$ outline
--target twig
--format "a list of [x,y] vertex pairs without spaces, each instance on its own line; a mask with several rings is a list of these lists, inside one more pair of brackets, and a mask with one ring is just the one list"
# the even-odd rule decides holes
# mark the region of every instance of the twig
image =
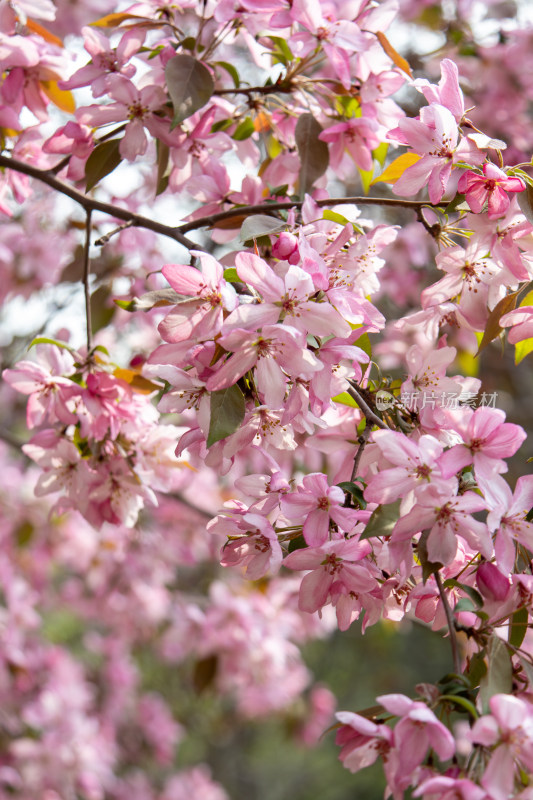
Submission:
[[360,394],[357,388],[356,389],[351,381],[348,389],[348,393],[356,402],[368,421],[382,429],[388,429],[387,424],[374,413]]
[[439,593],[444,609],[447,621],[455,673],[459,675],[461,674],[462,668],[456,632],[454,617],[443,587],[440,575],[437,569],[434,574]]
[[95,241],[95,246],[102,246],[108,243],[111,238],[115,235],[119,233],[128,228],[133,226],[132,220],[130,220],[115,228]]
[[241,94],[251,96],[249,95],[258,94],[265,95],[277,93],[291,93],[294,87],[290,82],[280,82],[275,84],[259,86],[222,89],[216,89],[213,93],[214,95]]
[[69,185],[58,179],[48,171],[38,169],[14,158],[0,155],[0,167],[7,168],[36,179],[47,185],[51,188],[68,197],[80,205],[86,210],[97,211],[125,221],[130,221],[132,226],[148,229],[173,239],[188,249],[203,250],[201,246],[184,236],[180,228],[168,226],[146,217],[142,216],[108,203],[104,203],[87,196]]
[[91,217],[92,213],[91,209],[87,209],[86,214],[85,238],[83,271],[83,282],[85,301],[86,323],[86,333],[87,355],[89,360],[92,348],[92,325],[91,314],[90,291],[90,247],[91,223]]
[[367,443],[370,437],[371,433],[371,425],[366,425],[359,438],[359,446],[354,458],[352,473],[350,479],[352,483],[357,476],[358,469],[361,458]]

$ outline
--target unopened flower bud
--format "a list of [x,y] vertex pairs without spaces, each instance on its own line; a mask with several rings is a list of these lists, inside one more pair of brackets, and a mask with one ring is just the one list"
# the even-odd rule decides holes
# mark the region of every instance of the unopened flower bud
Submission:
[[489,562],[483,562],[478,568],[476,577],[477,586],[480,592],[486,599],[496,601],[502,601],[506,599],[511,588],[509,580],[495,565]]
[[299,262],[300,258],[298,246],[298,239],[294,234],[287,232],[281,232],[278,239],[277,239],[272,248],[272,255],[276,258],[288,261],[290,264],[295,265]]

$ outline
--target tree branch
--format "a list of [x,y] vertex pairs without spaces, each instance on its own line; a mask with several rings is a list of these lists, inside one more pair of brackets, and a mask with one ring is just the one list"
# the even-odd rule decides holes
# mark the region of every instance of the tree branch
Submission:
[[358,387],[354,386],[354,382],[349,381],[350,386],[348,389],[348,394],[354,399],[366,418],[368,422],[382,429],[389,429],[386,423],[374,413],[358,391]]
[[291,93],[295,87],[289,82],[280,82],[275,84],[259,86],[222,89],[217,89],[212,93],[215,95],[221,96],[229,94],[241,94],[249,96],[254,94],[267,95],[277,93]]
[[87,211],[97,211],[125,221],[136,227],[147,229],[170,238],[181,244],[189,250],[204,250],[201,246],[184,236],[179,228],[168,226],[146,217],[142,216],[108,203],[104,203],[89,197],[71,186],[56,178],[51,171],[38,169],[17,159],[0,155],[0,166],[27,175],[40,181],[56,191],[68,197],[83,207]]
[[86,323],[86,334],[87,356],[89,360],[92,348],[92,328],[90,294],[90,243],[92,210],[87,208],[86,215],[85,239],[83,263],[83,282],[85,301]]
[[357,476],[358,469],[361,458],[367,443],[370,437],[371,433],[371,426],[367,424],[361,434],[359,438],[359,446],[354,458],[352,472],[350,480],[353,482]]
[[[246,216],[251,214],[296,208],[301,208],[304,201],[280,201],[278,202],[268,202],[246,206],[242,206],[202,217],[196,219],[178,226],[178,230],[182,233],[213,225],[217,222],[236,216]],[[447,203],[432,204],[427,201],[407,200],[399,198],[386,198],[359,196],[347,196],[349,197],[326,198],[315,201],[319,207],[323,207],[346,204],[363,205],[376,205],[409,208],[416,211],[425,206],[437,208],[444,208]]]
[[460,675],[462,670],[461,659],[459,650],[453,613],[448,602],[439,571],[437,570],[432,574],[434,574],[439,593],[444,609],[448,626],[451,647],[455,673]]

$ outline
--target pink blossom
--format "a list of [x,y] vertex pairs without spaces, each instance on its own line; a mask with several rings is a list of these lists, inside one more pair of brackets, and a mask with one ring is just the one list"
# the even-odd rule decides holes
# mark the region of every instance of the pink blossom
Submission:
[[411,775],[414,770],[424,759],[429,748],[433,749],[442,761],[450,759],[455,751],[455,741],[449,730],[438,720],[433,712],[423,702],[413,701],[404,695],[398,694],[390,694],[377,697],[377,701],[389,712],[401,718],[394,728],[394,740],[399,752],[399,765],[402,775]]
[[477,481],[490,493],[490,482],[493,474],[506,471],[507,467],[503,459],[510,457],[518,450],[526,437],[525,431],[518,425],[505,422],[505,414],[502,410],[479,406],[475,411],[468,408],[462,409],[455,422],[454,428],[461,436],[463,443],[455,445],[440,457],[440,465],[443,477],[451,477],[468,465],[473,464]]
[[75,423],[77,419],[73,412],[74,408],[72,399],[80,393],[80,387],[67,377],[62,377],[65,373],[69,376],[74,370],[74,359],[68,351],[51,346],[40,346],[37,351],[38,363],[27,361],[20,361],[14,369],[3,370],[3,378],[19,392],[29,395],[27,407],[27,426],[31,429],[46,422],[52,423],[59,421],[66,425]]
[[500,318],[499,323],[502,328],[510,328],[507,337],[510,343],[515,344],[528,339],[533,338],[533,306],[521,306],[521,307],[505,314]]
[[413,794],[413,797],[418,797],[427,798],[427,800],[456,800],[489,800],[485,790],[468,779],[462,778],[454,778],[447,775],[440,775],[424,780]]
[[285,395],[286,375],[293,376],[309,375],[324,367],[306,347],[304,335],[289,325],[264,325],[260,334],[239,328],[220,337],[219,344],[232,354],[225,360],[221,359],[215,364],[216,370],[206,381],[207,391],[216,391],[232,385],[249,370],[256,366],[255,379],[259,390],[265,398],[265,402],[275,408],[279,408]]
[[442,199],[450,177],[453,163],[466,157],[477,158],[474,146],[466,140],[459,142],[459,133],[456,121],[451,112],[443,105],[433,103],[421,109],[419,120],[407,118],[400,120],[398,128],[389,133],[389,138],[397,138],[400,143],[408,145],[421,156],[420,160],[408,168],[394,185],[393,192],[398,195],[411,196],[427,185],[431,203],[438,203]]
[[514,795],[513,791],[517,768],[521,765],[528,770],[533,769],[533,710],[530,704],[520,698],[504,694],[496,694],[489,699],[490,714],[477,719],[471,731],[471,740],[486,747],[493,747],[489,762],[484,771],[481,781],[482,785],[494,800],[505,800]]
[[119,146],[120,154],[129,161],[134,161],[139,155],[143,155],[146,151],[148,143],[144,128],[148,128],[152,134],[168,140],[169,132],[169,124],[166,125],[166,134],[161,124],[162,120],[153,113],[162,109],[167,101],[167,97],[162,87],[155,85],[150,85],[138,90],[132,82],[120,76],[115,76],[112,85],[108,90],[108,94],[115,102],[105,105],[94,105],[81,108],[76,112],[77,119],[82,124],[93,126],[99,126],[114,122],[127,121],[124,134]]
[[335,522],[343,531],[350,532],[359,518],[358,512],[344,507],[345,496],[343,490],[337,486],[329,486],[327,476],[321,473],[313,473],[304,477],[302,483],[297,492],[286,495],[281,500],[282,512],[290,519],[296,521],[304,521],[303,534],[308,546],[314,547],[324,544],[328,539],[331,521]]
[[495,550],[498,565],[507,575],[513,570],[515,559],[515,541],[529,550],[533,550],[533,524],[525,520],[526,515],[533,506],[533,476],[529,475],[521,476],[518,480],[513,494],[508,484],[501,476],[494,475],[490,483],[491,492],[488,496],[490,509],[487,519],[487,523],[491,531],[496,531]]
[[367,541],[359,542],[355,539],[335,539],[319,546],[295,550],[284,559],[283,565],[290,569],[299,570],[311,570],[301,581],[299,596],[299,607],[301,611],[312,613],[319,610],[326,604],[335,584],[342,584],[348,593],[352,592],[356,595],[371,592],[376,586],[376,580],[367,565],[355,563],[364,559],[371,551],[371,547]]
[[93,27],[82,27],[85,48],[91,57],[90,63],[78,70],[67,81],[62,81],[60,85],[63,90],[70,90],[91,84],[92,95],[97,98],[113,88],[110,76],[119,75],[130,78],[136,73],[136,67],[132,64],[128,63],[133,55],[140,49],[146,36],[146,31],[142,28],[133,28],[123,34],[116,48],[111,49],[109,40]]
[[207,528],[209,532],[228,536],[228,541],[221,550],[221,564],[226,567],[242,566],[247,577],[252,580],[256,580],[268,573],[275,574],[281,565],[283,555],[276,532],[266,518],[252,509],[250,513],[235,515],[220,515],[209,523]]
[[510,207],[510,201],[506,192],[520,192],[526,190],[526,184],[521,178],[508,175],[490,162],[483,165],[483,176],[473,171],[468,171],[461,176],[458,183],[458,191],[466,194],[466,201],[473,213],[481,213],[486,201],[488,205],[488,219],[495,219],[504,215]]
[[[389,503],[400,497],[405,497],[407,493],[421,486],[445,484],[441,478],[437,460],[442,453],[442,445],[432,436],[424,435],[416,442],[399,432],[381,430],[373,433],[373,439],[381,452],[394,467],[390,469],[383,469],[369,479],[365,492],[365,499],[370,502]],[[453,492],[453,487],[449,485]]]
[[441,77],[438,86],[432,85],[425,79],[418,79],[413,82],[413,86],[423,94],[428,104],[437,103],[447,108],[453,115],[459,125],[463,118],[465,111],[464,96],[459,84],[459,74],[457,65],[450,59],[446,58],[441,61],[440,67],[441,71]]
[[342,711],[337,713],[336,718],[342,725],[336,735],[336,744],[342,747],[339,758],[345,768],[354,773],[374,763],[379,756],[383,757],[385,763],[389,762],[389,757],[392,753],[394,740],[391,728],[384,724],[378,724],[358,714],[351,712]]
[[475,552],[481,552],[485,558],[490,559],[492,555],[492,540],[485,524],[472,518],[471,513],[487,508],[485,501],[473,492],[467,492],[452,499],[440,494],[437,487],[430,485],[426,490],[418,492],[416,505],[395,524],[392,534],[391,546],[395,546],[407,541],[416,533],[429,529],[427,548],[429,560],[447,565],[455,558],[458,546],[457,535],[461,536]]
[[161,335],[168,342],[176,343],[193,339],[199,340],[214,338],[221,330],[224,310],[231,311],[238,305],[238,300],[234,287],[223,278],[224,269],[213,257],[206,253],[193,251],[193,255],[199,259],[201,268],[197,269],[188,265],[173,264],[165,265],[161,271],[171,286],[179,294],[194,298],[189,301],[182,301],[171,311],[166,316],[158,328]]

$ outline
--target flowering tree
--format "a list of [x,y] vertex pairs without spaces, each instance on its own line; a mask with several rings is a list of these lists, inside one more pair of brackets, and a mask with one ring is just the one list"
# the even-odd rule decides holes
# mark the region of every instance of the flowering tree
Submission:
[[[1,291],[13,321],[2,390],[4,405],[1,637],[2,743],[0,797],[171,800],[228,797],[203,764],[183,771],[173,767],[174,749],[186,733],[180,714],[146,684],[143,658],[164,671],[191,660],[196,688],[213,686],[242,719],[287,711],[305,693],[296,731],[301,741],[313,745],[332,721],[334,699],[324,687],[312,686],[299,649],[304,642],[361,619],[363,630],[383,620],[414,619],[448,638],[451,668],[440,683],[413,686],[413,696],[386,693],[371,710],[339,710],[334,726],[343,766],[355,773],[381,758],[389,796],[474,800],[533,799],[533,645],[532,632],[533,477],[527,474],[526,435],[508,395],[501,400],[478,363],[507,339],[519,365],[533,348],[533,191],[527,70],[517,68],[531,52],[532,32],[511,19],[522,7],[462,2],[441,6],[421,1],[262,0],[113,3],[19,0],[1,5]],[[51,320],[33,325],[30,353],[15,357],[23,298],[30,310],[52,304]],[[428,29],[447,31],[438,63],[421,61]],[[403,57],[390,42],[416,30],[421,49]],[[53,637],[59,618],[74,628],[67,643]],[[26,397],[26,437],[18,420],[21,396]]]

